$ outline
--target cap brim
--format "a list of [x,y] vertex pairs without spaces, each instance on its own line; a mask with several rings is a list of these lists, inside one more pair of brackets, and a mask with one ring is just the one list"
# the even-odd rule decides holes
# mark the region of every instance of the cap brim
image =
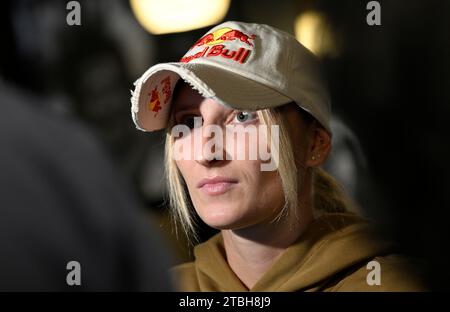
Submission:
[[[257,110],[279,106],[290,102],[293,100],[271,88],[240,75],[227,69],[207,64],[185,63],[165,63],[153,66],[135,83],[136,87],[132,97],[132,113],[134,122],[139,129],[146,131],[155,131],[166,127],[172,103],[172,93],[178,79],[182,78],[195,89],[205,98],[213,98],[218,102],[228,107],[244,110]],[[166,84],[166,90],[170,90],[170,95],[166,92],[167,96],[162,96],[161,104],[158,108],[157,112],[151,110],[146,103],[150,103],[152,90],[160,91],[165,86],[161,86],[162,80],[166,81],[170,80],[170,83]]]

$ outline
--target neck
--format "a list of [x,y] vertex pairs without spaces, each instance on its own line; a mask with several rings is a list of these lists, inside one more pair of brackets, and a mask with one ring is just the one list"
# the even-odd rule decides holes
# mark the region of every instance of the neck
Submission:
[[301,203],[297,218],[289,214],[278,221],[269,222],[236,230],[222,230],[223,239],[228,262],[231,268],[247,288],[251,289],[262,276],[287,248],[295,242],[306,228],[313,220],[313,215],[310,201]]

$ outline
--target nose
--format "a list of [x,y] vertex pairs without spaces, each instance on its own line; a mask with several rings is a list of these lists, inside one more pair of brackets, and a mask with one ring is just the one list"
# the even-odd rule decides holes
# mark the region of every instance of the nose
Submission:
[[225,162],[227,159],[225,147],[225,132],[222,128],[217,125],[211,124],[203,124],[202,127],[197,128],[194,134],[197,137],[194,137],[194,153],[195,161],[201,165],[206,167],[210,167],[215,165],[219,165]]

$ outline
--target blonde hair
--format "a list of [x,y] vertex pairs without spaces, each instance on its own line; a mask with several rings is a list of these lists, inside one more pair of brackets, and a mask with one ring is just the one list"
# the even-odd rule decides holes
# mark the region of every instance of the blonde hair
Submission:
[[[287,126],[286,115],[282,113],[278,107],[274,109],[266,109],[258,111],[258,115],[270,129],[271,125],[279,125],[279,155],[278,174],[281,180],[285,201],[283,207],[275,218],[277,220],[286,215],[291,214],[297,218],[298,196],[299,181],[304,181],[300,175],[303,171],[299,170],[295,157],[291,138]],[[175,227],[176,234],[178,235],[178,224],[180,224],[190,243],[194,243],[198,241],[196,229],[196,213],[194,209],[184,180],[172,156],[172,149],[174,142],[169,130],[166,135],[165,152],[165,171],[169,203],[171,213]],[[335,179],[320,168],[315,168],[312,173],[313,183],[313,200],[314,214],[319,215],[324,213],[337,212],[345,212],[351,210],[352,203],[339,184]],[[307,122],[316,120],[301,109],[299,109],[303,118]],[[171,129],[171,124],[166,129]]]

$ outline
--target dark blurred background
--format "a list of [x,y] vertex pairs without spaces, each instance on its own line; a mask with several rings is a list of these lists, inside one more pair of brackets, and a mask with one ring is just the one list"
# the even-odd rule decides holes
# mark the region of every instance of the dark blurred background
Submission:
[[[265,23],[292,33],[321,59],[329,84],[333,105],[334,150],[326,168],[338,178],[360,206],[361,212],[377,222],[382,233],[396,241],[403,252],[421,261],[427,283],[435,290],[450,289],[448,241],[450,237],[449,170],[450,71],[450,1],[379,1],[381,8],[381,25],[368,26],[366,18],[370,11],[365,7],[369,1],[282,0],[208,1],[184,1],[116,0],[80,1],[81,25],[68,26],[66,18],[72,10],[66,8],[68,1],[50,1],[15,0],[1,2],[1,35],[2,41],[0,83],[17,92],[40,98],[39,109],[70,119],[77,119],[90,129],[114,160],[122,175],[126,178],[150,212],[160,216],[160,227],[172,240],[180,262],[191,257],[183,241],[175,239],[164,202],[163,159],[163,132],[145,133],[136,130],[130,117],[130,92],[136,79],[150,66],[158,62],[178,60],[197,39],[216,23],[226,20]],[[163,7],[172,3],[179,3],[169,11]],[[201,234],[204,240],[211,233],[205,229]],[[195,15],[176,15],[189,10]],[[39,125],[33,125],[33,131],[39,131]]]

